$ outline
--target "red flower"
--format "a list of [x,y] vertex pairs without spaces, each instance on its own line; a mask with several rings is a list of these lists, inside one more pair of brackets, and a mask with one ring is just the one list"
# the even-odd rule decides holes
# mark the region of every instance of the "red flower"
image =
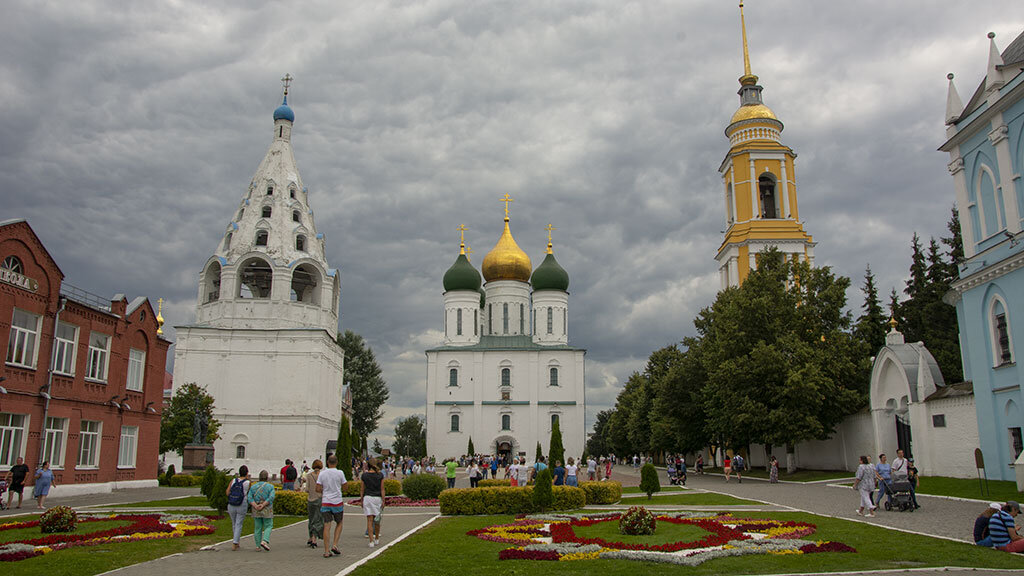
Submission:
[[541,551],[525,550],[517,548],[509,548],[499,552],[499,560],[521,559],[532,560],[542,560],[555,561],[559,560],[559,554],[554,551]]
[[658,545],[630,544],[619,542],[612,542],[599,538],[583,538],[576,535],[572,526],[590,526],[599,522],[618,521],[618,517],[613,516],[606,518],[575,520],[570,523],[552,524],[550,529],[553,543],[569,542],[581,544],[596,544],[606,548],[611,548],[623,550],[638,550],[667,552],[723,545],[732,540],[750,539],[740,531],[726,526],[718,522],[705,519],[691,519],[664,517],[659,517],[658,520],[676,524],[687,524],[697,526],[711,533],[707,536],[699,540],[688,542],[675,542]]
[[800,548],[800,551],[806,554],[826,552],[847,552],[856,553],[855,549],[849,546],[839,542],[823,542],[819,544],[808,544]]

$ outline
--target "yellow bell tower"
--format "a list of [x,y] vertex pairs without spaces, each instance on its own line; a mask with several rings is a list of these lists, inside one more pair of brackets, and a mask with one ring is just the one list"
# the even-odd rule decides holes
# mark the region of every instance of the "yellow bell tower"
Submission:
[[727,227],[723,241],[716,256],[718,262],[722,289],[741,284],[756,265],[756,255],[769,246],[775,246],[788,257],[805,259],[813,264],[813,239],[804,231],[799,218],[795,180],[795,152],[782,143],[783,124],[762,101],[758,77],[751,72],[742,1],[740,7],[743,47],[744,73],[740,80],[740,105],[725,131],[730,143],[730,149],[719,169],[723,179]]

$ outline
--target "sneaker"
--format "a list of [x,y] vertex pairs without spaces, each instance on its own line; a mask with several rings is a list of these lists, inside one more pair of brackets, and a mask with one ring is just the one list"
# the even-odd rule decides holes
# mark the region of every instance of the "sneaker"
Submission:
[[875,513],[872,511],[866,515],[866,517],[871,518],[875,517]]
[[370,548],[374,548],[375,544],[373,540],[372,540],[368,543],[368,547]]
[[863,516],[864,515],[862,510],[861,509],[857,509],[856,512],[859,516]]
[[375,538],[374,540],[374,544],[379,546],[380,543],[379,538]]

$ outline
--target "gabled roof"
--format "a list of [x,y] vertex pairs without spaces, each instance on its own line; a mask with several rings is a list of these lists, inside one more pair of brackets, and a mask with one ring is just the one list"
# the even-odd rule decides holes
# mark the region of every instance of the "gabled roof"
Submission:
[[19,218],[0,221],[0,228],[22,224],[27,228],[31,235],[38,245],[47,259],[51,262],[53,266],[57,271],[62,282],[65,276],[63,272],[56,263],[56,261],[46,248],[41,240],[25,219]]
[[[1007,46],[1001,54],[1004,64],[1001,68],[1010,68],[1024,66],[1024,31],[1016,39]],[[979,108],[984,100],[983,95],[985,91],[986,83],[986,78],[984,77],[958,118],[965,118]]]
[[974,396],[973,381],[966,381],[941,387],[925,398],[925,402],[947,398],[963,396]]

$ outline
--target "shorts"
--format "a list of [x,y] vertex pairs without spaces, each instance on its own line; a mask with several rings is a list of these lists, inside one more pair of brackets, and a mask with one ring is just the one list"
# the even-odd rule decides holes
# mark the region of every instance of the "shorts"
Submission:
[[9,488],[10,492],[15,493],[22,495],[24,488],[24,484],[12,483]]
[[377,496],[364,496],[362,500],[362,505],[365,516],[378,516],[381,514],[383,506],[383,501],[381,497]]
[[332,522],[341,523],[343,519],[344,509],[343,504],[339,504],[335,505],[321,505],[321,512],[324,523]]

